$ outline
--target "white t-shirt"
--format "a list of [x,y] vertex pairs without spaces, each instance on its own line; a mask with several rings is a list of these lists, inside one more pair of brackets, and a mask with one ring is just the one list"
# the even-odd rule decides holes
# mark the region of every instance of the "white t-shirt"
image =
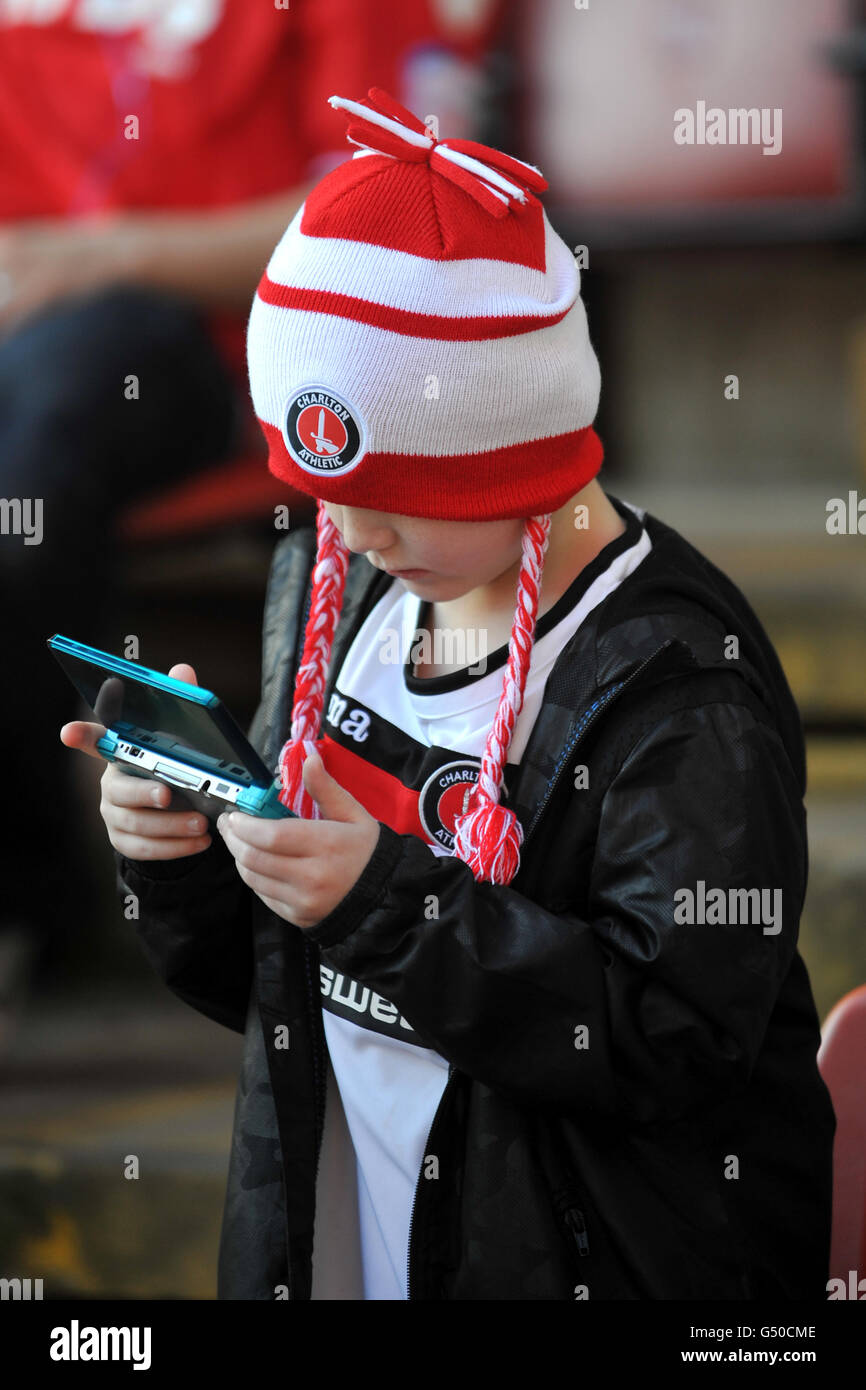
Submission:
[[[433,679],[414,678],[410,658],[422,602],[396,579],[362,624],[334,683],[323,729],[327,769],[372,813],[400,833],[416,833],[440,856],[453,853],[453,824],[473,783],[501,693],[507,647],[488,655],[485,669],[476,651],[465,655],[476,667]],[[448,1077],[449,1062],[424,1041],[390,1001],[322,963],[321,970],[322,1008],[327,1045],[355,1154],[364,1299],[406,1300],[409,1225],[427,1138]],[[589,613],[639,565],[651,548],[639,509],[628,504],[627,532],[609,544],[538,623],[522,708],[508,754],[509,767],[518,765],[542,702],[545,684],[558,654]]]

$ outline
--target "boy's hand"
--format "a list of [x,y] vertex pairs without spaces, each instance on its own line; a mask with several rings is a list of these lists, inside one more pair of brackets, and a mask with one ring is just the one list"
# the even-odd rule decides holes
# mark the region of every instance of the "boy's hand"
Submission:
[[285,920],[301,928],[313,928],[331,912],[355,884],[371,858],[379,838],[380,824],[326,770],[318,752],[307,757],[303,767],[304,786],[318,804],[323,820],[312,821],[296,818],[269,820],[235,812],[222,814],[216,824],[236,862],[240,876],[270,909]]
[[[101,783],[100,813],[107,829],[110,843],[120,854],[133,861],[170,860],[200,853],[211,845],[208,820],[171,788],[157,779],[146,779],[123,772],[117,763],[105,760],[96,748],[97,740],[107,732],[102,724],[73,720],[61,727],[60,736],[62,743],[106,764]],[[197,685],[195,670],[185,662],[171,666],[169,675]]]

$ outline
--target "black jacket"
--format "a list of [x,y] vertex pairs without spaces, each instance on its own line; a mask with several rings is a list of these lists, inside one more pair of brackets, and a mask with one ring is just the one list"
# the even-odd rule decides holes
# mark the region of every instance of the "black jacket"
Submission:
[[[646,513],[652,551],[618,589],[594,609],[557,657],[523,759],[506,770],[507,799],[525,828],[520,871],[509,887],[477,884],[466,865],[384,825],[372,860],[352,890],[318,927],[304,932],[277,918],[243,882],[219,835],[200,856],[159,864],[118,860],[119,883],[139,897],[138,931],[149,960],[174,993],[214,1020],[245,1034],[220,1255],[219,1297],[233,1299],[310,1298],[316,1174],[324,1121],[327,1060],[318,984],[320,961],[381,993],[450,1064],[448,1081],[424,1152],[438,1157],[438,1178],[419,1177],[410,1236],[410,1299],[826,1299],[834,1112],[816,1064],[819,1027],[807,972],[795,945],[807,877],[804,743],[799,715],[774,649],[739,588],[674,530]],[[314,545],[314,529],[305,527],[276,544],[264,610],[262,699],[249,735],[272,768],[288,728]],[[679,892],[739,889],[781,892],[781,930],[746,907],[728,909],[727,923],[677,920]],[[360,624],[391,580],[353,555],[331,665],[332,680]],[[629,526],[578,577],[583,587],[637,538],[634,513],[610,497]],[[422,907],[429,894],[438,896],[439,919],[426,919]],[[274,1044],[278,1025],[289,1025],[289,1047]]]

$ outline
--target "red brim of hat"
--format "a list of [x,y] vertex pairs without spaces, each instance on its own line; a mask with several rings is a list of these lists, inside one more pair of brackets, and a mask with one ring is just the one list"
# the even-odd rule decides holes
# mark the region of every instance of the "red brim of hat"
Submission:
[[299,466],[289,453],[280,429],[260,420],[269,447],[269,472],[295,489],[318,500],[393,514],[444,520],[476,521],[522,518],[555,512],[598,475],[605,451],[593,425],[549,439],[536,440],[483,453],[442,456],[366,453],[354,468],[335,477],[313,473]]

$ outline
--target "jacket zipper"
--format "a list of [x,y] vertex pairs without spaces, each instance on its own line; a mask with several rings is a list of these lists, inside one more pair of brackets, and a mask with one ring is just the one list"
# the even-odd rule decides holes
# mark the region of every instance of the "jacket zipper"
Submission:
[[[292,689],[296,683],[303,656],[304,639],[312,601],[312,583],[310,582],[306,594],[302,618],[298,631],[294,656],[294,672]],[[274,761],[274,775],[279,777],[279,752],[283,746],[281,742],[276,759]],[[286,738],[291,737],[291,726],[289,728]]]
[[583,1257],[589,1255],[589,1246],[586,1225],[583,1211],[577,1207],[573,1206],[565,1209],[563,1213],[563,1217],[577,1245],[579,1255]]
[[297,661],[295,668],[295,679],[297,679],[297,675],[303,655],[303,650],[307,624],[312,602],[313,587],[311,582],[307,590],[303,615],[298,632]]
[[580,1257],[589,1256],[589,1246],[587,1225],[584,1212],[579,1204],[582,1199],[581,1192],[573,1181],[568,1181],[565,1186],[558,1190],[554,1198],[554,1205]]
[[326,1101],[326,1062],[320,1033],[321,1017],[316,1013],[318,1003],[313,985],[311,949],[305,940],[304,945],[306,964],[307,995],[309,1003],[313,1038],[314,1089],[316,1096],[316,1159],[315,1176],[317,1178],[323,1139],[324,1121]]
[[411,1278],[412,1246],[412,1234],[416,1207],[423,1174],[423,1164],[428,1152],[429,1142],[434,1130],[441,1110],[450,1089],[456,1068],[453,1064],[449,1064],[448,1078],[439,1103],[425,1141],[422,1164],[417,1177],[410,1217],[407,1246],[407,1301],[412,1299]]
[[[423,1169],[423,1164],[432,1126],[425,1142],[425,1153],[422,1157],[422,1165],[417,1177],[410,1216],[407,1245],[407,1301],[412,1299],[411,1280],[412,1240],[412,1234],[416,1207]],[[450,1083],[450,1072],[446,1089]],[[435,1124],[435,1115],[433,1123]]]
[[[310,1020],[313,1062],[314,1098],[314,1115],[316,1150],[314,1174],[314,1194],[318,1176],[322,1146],[326,1100],[325,1057],[319,1030],[321,1025],[316,1016],[316,999],[313,987],[311,949],[308,943],[304,940],[303,947],[305,962],[305,981]],[[291,1263],[291,1248],[287,1237],[287,1281],[290,1300],[294,1298]]]

